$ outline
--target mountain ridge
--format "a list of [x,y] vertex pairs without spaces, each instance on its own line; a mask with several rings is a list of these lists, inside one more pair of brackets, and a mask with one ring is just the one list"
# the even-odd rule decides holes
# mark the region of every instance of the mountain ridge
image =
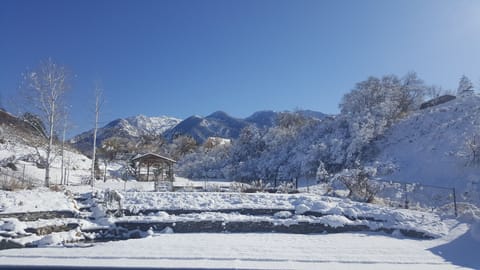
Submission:
[[[116,119],[99,128],[97,132],[97,144],[100,145],[106,139],[110,137],[122,137],[131,139],[138,138],[145,135],[156,136],[162,136],[171,141],[177,136],[184,135],[194,138],[200,144],[204,142],[210,137],[220,137],[228,139],[233,139],[238,138],[242,129],[249,125],[253,125],[258,128],[265,129],[275,125],[277,116],[283,112],[267,111],[258,111],[243,119],[234,117],[223,111],[219,110],[212,113],[206,116],[193,115],[183,120],[173,117],[165,116],[157,116],[149,117],[141,114],[139,115]],[[70,141],[79,150],[88,150],[91,146],[93,142],[93,129],[75,135]],[[327,115],[319,112],[308,111],[297,111],[307,117],[316,118],[320,118]]]

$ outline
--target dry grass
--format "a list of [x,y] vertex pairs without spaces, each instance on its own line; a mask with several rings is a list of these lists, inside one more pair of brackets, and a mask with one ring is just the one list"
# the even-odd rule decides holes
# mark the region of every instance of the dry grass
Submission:
[[27,189],[33,188],[32,187],[32,185],[28,184],[30,183],[20,181],[14,178],[9,178],[5,179],[5,178],[1,180],[0,181],[0,188],[1,190],[12,191]]

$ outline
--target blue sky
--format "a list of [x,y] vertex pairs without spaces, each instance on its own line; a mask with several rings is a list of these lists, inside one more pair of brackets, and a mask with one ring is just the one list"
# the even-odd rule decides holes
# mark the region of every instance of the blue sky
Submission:
[[354,84],[372,75],[394,74],[401,75],[414,70],[428,83],[451,89],[455,88],[462,73],[468,76],[478,85],[480,81],[480,1],[405,0],[347,1],[283,1],[279,0],[165,1],[94,1],[0,0],[0,88],[3,106],[10,108],[9,97],[14,95],[20,81],[22,72],[37,65],[41,60],[50,57],[67,66],[75,76],[69,98],[72,105],[72,120],[76,127],[71,130],[72,134],[89,129],[92,125],[93,84],[96,79],[102,80],[106,101],[102,115],[104,123],[116,118],[142,114],[150,116],[166,115],[184,118],[194,114],[205,116],[216,110],[223,110],[235,117],[245,117],[258,110],[292,110],[297,108],[336,113],[342,96],[353,88]]

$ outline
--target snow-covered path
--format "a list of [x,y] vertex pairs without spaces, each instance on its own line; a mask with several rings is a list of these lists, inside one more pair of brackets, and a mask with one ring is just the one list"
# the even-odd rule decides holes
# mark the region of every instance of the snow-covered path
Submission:
[[147,238],[98,244],[89,248],[58,248],[54,247],[0,251],[0,265],[64,265],[87,266],[187,267],[205,268],[262,269],[451,269],[465,269],[446,261],[440,256],[433,254],[429,249],[443,243],[441,239],[435,240],[417,240],[398,238],[382,234],[360,233],[343,233],[341,234],[311,235],[281,234],[162,234]]

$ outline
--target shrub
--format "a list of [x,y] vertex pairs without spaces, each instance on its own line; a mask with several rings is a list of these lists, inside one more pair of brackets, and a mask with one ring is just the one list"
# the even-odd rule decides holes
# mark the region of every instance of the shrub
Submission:
[[347,188],[349,192],[348,197],[354,200],[362,201],[367,202],[373,202],[375,195],[380,191],[380,185],[370,179],[376,174],[376,169],[369,167],[361,167],[356,169],[346,169],[334,177],[334,180],[337,180],[343,184]]

